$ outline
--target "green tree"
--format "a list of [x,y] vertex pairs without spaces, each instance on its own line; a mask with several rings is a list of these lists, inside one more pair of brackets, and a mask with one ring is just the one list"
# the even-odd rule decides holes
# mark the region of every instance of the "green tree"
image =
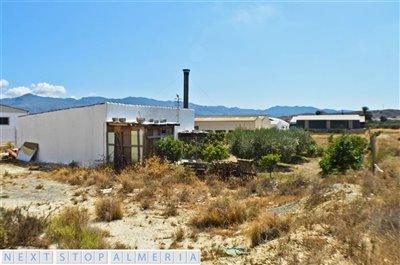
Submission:
[[259,161],[258,163],[260,167],[264,170],[266,170],[270,173],[270,177],[272,177],[272,172],[273,172],[280,161],[281,160],[281,156],[278,154],[267,154],[269,155],[262,156]]
[[371,121],[372,119],[372,115],[367,106],[363,106],[362,109],[363,116],[364,116],[366,121]]
[[156,143],[156,149],[157,155],[172,162],[175,162],[181,159],[184,151],[184,144],[183,142],[179,140],[175,140],[172,136],[170,136],[163,138],[159,139]]
[[217,160],[221,160],[225,159],[229,157],[229,154],[227,149],[224,145],[220,144],[216,144],[216,145],[209,144],[204,150],[203,155],[205,160],[209,162],[215,161]]
[[347,170],[352,169],[356,170],[361,168],[363,159],[363,155],[364,151],[367,146],[367,141],[361,137],[356,135],[342,135],[331,140],[328,147],[323,156],[319,164],[322,170],[325,175],[336,172],[345,174]]

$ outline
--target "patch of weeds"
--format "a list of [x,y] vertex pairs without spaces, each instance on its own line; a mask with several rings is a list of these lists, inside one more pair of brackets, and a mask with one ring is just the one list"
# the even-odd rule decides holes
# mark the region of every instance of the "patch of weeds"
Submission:
[[58,243],[58,247],[62,249],[97,249],[106,248],[107,246],[103,238],[106,235],[101,230],[90,227],[88,224],[89,217],[86,209],[75,207],[66,207],[59,215],[52,218],[49,225],[46,229],[47,236],[52,240]]
[[47,218],[41,217],[35,217],[30,215],[25,209],[21,208],[11,209],[7,209],[0,207],[0,249],[13,248],[21,246],[46,247],[45,241],[39,239],[39,237],[43,232],[47,224]]

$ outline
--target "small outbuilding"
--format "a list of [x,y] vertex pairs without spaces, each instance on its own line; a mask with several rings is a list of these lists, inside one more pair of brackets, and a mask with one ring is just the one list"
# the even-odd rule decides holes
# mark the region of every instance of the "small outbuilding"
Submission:
[[242,116],[199,116],[195,118],[195,130],[205,131],[222,132],[227,132],[237,129],[235,128],[240,128],[252,130],[264,128],[272,128],[271,122],[267,116],[263,115],[251,115],[253,116],[244,115]]
[[269,117],[272,127],[276,128],[280,130],[285,130],[289,129],[290,125],[289,123],[281,119],[277,118],[270,117],[270,119]]
[[17,119],[18,116],[24,115],[28,114],[28,111],[21,109],[1,104],[0,105],[0,143],[3,144],[10,142],[14,143],[16,141]]
[[358,131],[362,131],[365,127],[365,117],[363,116],[351,114],[345,114],[341,115],[301,115],[295,116],[291,119],[290,123],[290,127],[302,128],[306,130],[315,131],[330,131],[346,129],[347,130]]
[[193,109],[139,105],[134,105],[115,103],[101,103],[95,105],[65,109],[22,116],[18,118],[17,143],[20,147],[26,142],[38,144],[38,151],[33,160],[44,162],[61,163],[65,164],[75,161],[83,165],[93,165],[107,161],[113,163],[115,167],[122,167],[127,164],[143,161],[148,156],[154,152],[155,146],[155,141],[163,137],[170,136],[177,138],[179,132],[194,130],[194,113]]

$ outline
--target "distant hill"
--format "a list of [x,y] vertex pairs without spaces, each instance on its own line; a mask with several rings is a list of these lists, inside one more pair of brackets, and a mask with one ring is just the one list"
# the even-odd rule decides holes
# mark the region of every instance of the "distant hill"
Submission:
[[[15,98],[6,98],[2,100],[2,104],[3,104],[27,110],[31,113],[44,112],[52,110],[82,106],[96,104],[106,102],[110,102],[130,104],[152,105],[159,106],[176,106],[176,102],[172,101],[162,101],[148,98],[138,97],[128,97],[120,99],[97,97],[85,97],[80,99],[43,97],[30,94],[26,94]],[[265,109],[244,109],[235,107],[231,108],[223,106],[206,106],[190,103],[189,107],[195,110],[196,115],[200,116],[203,115],[266,115],[274,117],[286,116],[290,116],[305,113],[315,113],[315,111],[320,110],[327,113],[337,113],[343,110],[321,109],[309,106],[276,106]]]

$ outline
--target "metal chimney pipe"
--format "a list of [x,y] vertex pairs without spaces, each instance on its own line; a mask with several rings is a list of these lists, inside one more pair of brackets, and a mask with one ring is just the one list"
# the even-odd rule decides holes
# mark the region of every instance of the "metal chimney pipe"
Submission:
[[183,69],[184,77],[184,91],[183,104],[183,108],[188,109],[189,107],[189,75],[190,69]]

